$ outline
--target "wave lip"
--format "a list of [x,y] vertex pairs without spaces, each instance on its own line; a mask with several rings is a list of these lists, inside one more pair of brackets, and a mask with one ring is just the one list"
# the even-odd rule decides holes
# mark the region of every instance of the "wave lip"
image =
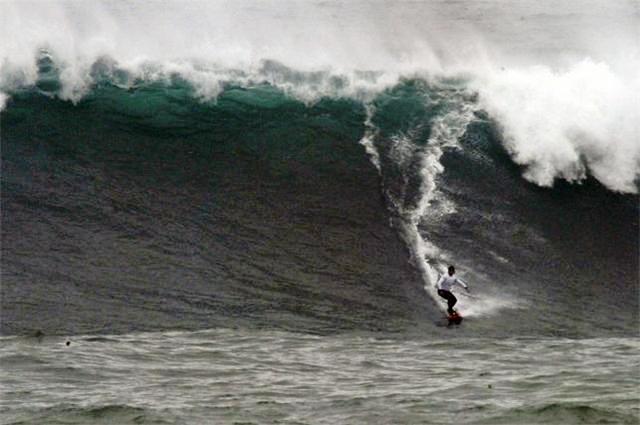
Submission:
[[[229,83],[245,86],[265,81],[308,103],[323,97],[349,96],[368,101],[403,77],[467,75],[481,95],[479,101],[504,128],[505,144],[515,161],[526,168],[524,177],[541,186],[551,186],[557,178],[579,183],[590,174],[614,192],[637,193],[640,174],[640,146],[638,126],[640,106],[636,93],[640,92],[636,13],[632,2],[589,1],[589,8],[579,1],[565,1],[550,14],[544,4],[521,3],[507,10],[497,1],[473,5],[462,2],[399,3],[390,8],[382,2],[356,2],[339,3],[286,1],[264,8],[260,3],[244,0],[230,5],[222,2],[164,3],[162,8],[146,2],[8,2],[0,3],[0,77],[0,110],[6,107],[10,92],[39,83],[38,57],[45,51],[57,68],[59,84],[55,96],[77,102],[93,89],[96,67],[105,69],[129,89],[139,80],[156,81],[179,77],[192,84],[196,98],[214,101]],[[596,41],[589,27],[602,29]]]
[[589,173],[612,191],[638,193],[637,181],[640,176],[640,132],[637,124],[640,120],[640,105],[636,94],[640,91],[640,78],[626,78],[604,63],[587,59],[564,70],[557,71],[545,66],[497,71],[493,74],[474,82],[480,94],[480,104],[503,128],[505,145],[515,162],[525,167],[524,177],[541,186],[550,187],[559,178],[572,182],[584,181]]

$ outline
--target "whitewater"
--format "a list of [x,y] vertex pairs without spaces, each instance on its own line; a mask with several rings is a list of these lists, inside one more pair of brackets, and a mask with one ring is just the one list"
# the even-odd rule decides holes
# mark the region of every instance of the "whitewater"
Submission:
[[[276,1],[98,1],[0,2],[0,113],[2,232],[0,267],[0,423],[637,423],[640,418],[636,389],[640,384],[639,186],[640,182],[640,4],[636,1],[397,1]],[[433,285],[452,263],[472,293],[456,293],[463,324],[446,327],[445,305]]]
[[[250,2],[239,2],[231,8],[224,2],[191,2],[185,5],[169,2],[132,4],[125,2],[90,2],[86,4],[3,2],[0,86],[3,105],[12,90],[35,84],[38,75],[36,58],[45,50],[59,69],[60,86],[55,95],[77,103],[94,85],[92,69],[101,59],[109,72],[128,71],[121,84],[127,87],[137,79],[165,79],[176,73],[194,85],[195,95],[206,100],[217,97],[225,81],[252,82],[265,80],[309,102],[321,96],[362,96],[394,84],[400,76],[470,75],[470,85],[480,94],[479,102],[504,128],[507,147],[516,162],[526,166],[525,178],[549,187],[557,177],[579,182],[589,172],[612,190],[636,193],[640,159],[637,127],[640,56],[637,43],[637,1],[621,1],[612,5],[596,1],[577,1],[556,5],[546,1],[535,5],[523,1],[506,9],[499,3],[486,2],[474,8],[442,2],[401,3],[387,8],[383,2],[317,3],[283,2],[261,8]],[[275,61],[295,71],[311,71],[309,78],[292,72],[278,72],[263,61]],[[607,37],[596,35],[593,28],[606,28]],[[540,39],[525,36],[542,31]]]

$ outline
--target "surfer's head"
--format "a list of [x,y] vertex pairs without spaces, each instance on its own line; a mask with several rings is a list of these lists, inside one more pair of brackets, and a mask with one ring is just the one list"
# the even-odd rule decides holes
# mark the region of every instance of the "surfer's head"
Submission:
[[451,265],[451,266],[448,267],[448,272],[451,277],[454,273],[455,275],[455,267]]

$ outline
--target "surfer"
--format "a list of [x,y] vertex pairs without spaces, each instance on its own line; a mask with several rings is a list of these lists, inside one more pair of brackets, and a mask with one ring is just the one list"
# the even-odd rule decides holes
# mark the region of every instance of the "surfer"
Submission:
[[438,281],[436,285],[437,292],[439,296],[447,300],[448,308],[447,310],[450,315],[454,314],[453,306],[457,303],[457,299],[451,291],[452,287],[457,284],[462,287],[469,293],[468,285],[455,275],[455,267],[451,265],[448,268],[448,274],[442,275]]

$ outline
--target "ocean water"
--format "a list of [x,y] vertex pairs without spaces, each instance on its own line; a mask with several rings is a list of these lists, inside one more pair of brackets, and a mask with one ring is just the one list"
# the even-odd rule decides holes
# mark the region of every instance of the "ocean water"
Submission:
[[[638,2],[585,1],[553,2],[370,2],[23,2],[0,2],[0,114],[2,227],[0,309],[0,421],[7,423],[640,423],[639,178],[640,174]],[[463,324],[448,326],[433,283],[453,263],[471,291],[457,293]]]
[[402,336],[354,333],[324,336],[290,332],[229,329],[188,332],[168,332],[74,337],[67,346],[64,338],[46,336],[40,340],[14,337],[2,340],[2,381],[11,389],[2,395],[4,423],[82,424],[87,423],[155,423],[159,424],[210,423],[462,423],[485,424],[544,423],[574,424],[587,423],[634,424],[638,422],[638,339],[629,338],[564,339],[560,338],[460,338],[453,329],[449,335],[436,337],[417,333]]

